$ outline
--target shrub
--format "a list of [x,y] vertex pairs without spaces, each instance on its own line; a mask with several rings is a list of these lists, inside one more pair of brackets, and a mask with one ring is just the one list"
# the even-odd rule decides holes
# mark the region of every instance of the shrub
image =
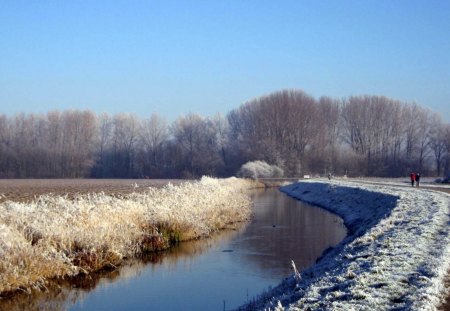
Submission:
[[254,161],[245,163],[238,171],[238,176],[247,178],[251,178],[255,179],[260,178],[268,178],[281,177],[285,174],[283,170],[277,166],[269,164],[263,161]]

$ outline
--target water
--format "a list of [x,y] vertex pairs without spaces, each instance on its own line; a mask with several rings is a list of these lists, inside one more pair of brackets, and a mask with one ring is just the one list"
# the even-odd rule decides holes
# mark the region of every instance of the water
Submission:
[[266,190],[253,193],[254,215],[250,223],[244,224],[216,235],[210,239],[184,243],[163,254],[156,254],[148,259],[149,263],[139,261],[122,267],[117,271],[77,284],[71,284],[72,289],[64,286],[47,294],[50,298],[41,295],[37,298],[28,297],[29,303],[21,303],[22,310],[24,305],[34,305],[29,310],[61,309],[70,310],[223,310],[238,307],[270,286],[275,286],[284,278],[292,274],[291,259],[295,262],[299,271],[312,265],[325,249],[338,243],[346,236],[346,230],[340,218],[322,209],[305,204],[290,198],[276,190]]

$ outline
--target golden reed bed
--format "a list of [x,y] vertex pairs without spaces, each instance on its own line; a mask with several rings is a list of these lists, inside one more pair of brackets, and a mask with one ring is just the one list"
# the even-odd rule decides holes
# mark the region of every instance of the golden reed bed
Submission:
[[199,181],[183,183],[175,186],[170,184],[162,188],[149,188],[143,192],[132,193],[125,196],[113,196],[102,193],[80,195],[73,198],[62,196],[44,195],[31,202],[16,202],[8,201],[0,203],[0,284],[0,297],[17,291],[43,288],[48,280],[85,274],[105,268],[117,266],[126,259],[141,256],[148,252],[164,249],[177,242],[207,236],[217,230],[224,228],[231,223],[243,221],[249,218],[251,202],[246,191],[262,185],[252,181],[234,178],[224,179],[216,179],[205,177]]

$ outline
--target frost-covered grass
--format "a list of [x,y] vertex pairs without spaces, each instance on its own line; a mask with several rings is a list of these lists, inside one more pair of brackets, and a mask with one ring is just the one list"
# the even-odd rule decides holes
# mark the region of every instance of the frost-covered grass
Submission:
[[166,248],[172,243],[207,236],[231,223],[243,221],[249,217],[251,201],[245,191],[257,185],[253,182],[234,178],[221,180],[204,177],[201,181],[186,183],[176,186],[170,184],[161,189],[151,188],[144,192],[118,197],[101,194],[81,195],[72,200],[65,197],[48,195],[39,197],[36,201],[30,203],[4,202],[0,204],[0,296],[14,291],[45,287],[47,280],[87,273],[122,263],[124,259],[139,256],[145,253]]
[[449,210],[450,198],[448,194],[415,188],[408,188],[395,186],[367,185],[335,180],[330,183],[313,181],[298,183],[284,187],[283,191],[294,197],[330,210],[342,216],[349,230],[349,234],[343,242],[333,249],[327,251],[314,266],[302,272],[300,278],[292,276],[283,281],[278,287],[262,295],[259,300],[246,307],[250,309],[301,310],[435,310],[447,293],[444,288],[444,278],[450,266]]
[[[387,178],[367,177],[362,178],[346,178],[347,181],[351,181],[369,183],[373,183],[386,185],[411,186],[409,177],[401,178]],[[422,177],[420,181],[420,185],[429,188],[435,188],[450,189],[450,185],[445,183],[435,182],[440,178],[434,177]]]

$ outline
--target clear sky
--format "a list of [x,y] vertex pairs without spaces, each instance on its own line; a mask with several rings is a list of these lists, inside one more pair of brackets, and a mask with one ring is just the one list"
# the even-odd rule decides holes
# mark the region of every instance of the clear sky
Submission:
[[285,88],[301,89],[317,98],[324,95],[338,98],[361,94],[382,95],[404,101],[413,101],[439,112],[450,122],[450,1],[359,0],[355,1],[248,1],[244,0],[210,1],[95,1],[91,0],[45,1],[0,0],[0,113],[11,115],[18,112],[45,112],[56,109],[90,109],[96,112],[133,112],[145,118],[155,111],[170,120],[191,112],[209,116],[219,112],[225,114],[247,100]]

